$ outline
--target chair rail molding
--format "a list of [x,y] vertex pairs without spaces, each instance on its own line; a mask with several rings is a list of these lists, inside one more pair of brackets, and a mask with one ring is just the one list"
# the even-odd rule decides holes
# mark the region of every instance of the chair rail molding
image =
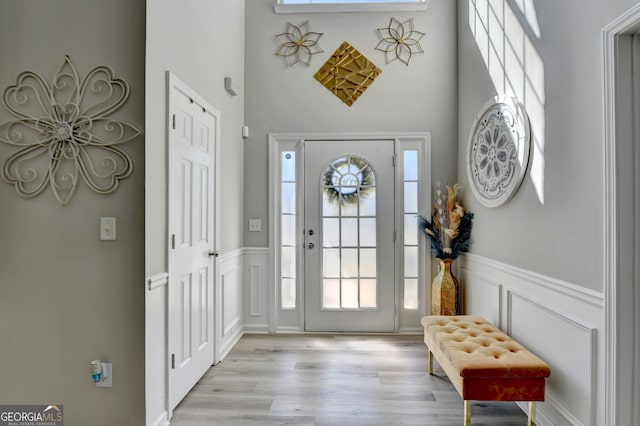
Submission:
[[154,290],[160,287],[168,285],[168,280],[169,276],[167,272],[163,272],[149,277],[146,280],[147,286],[149,291]]
[[467,269],[472,265],[482,264],[509,274],[516,278],[525,279],[539,286],[547,288],[579,300],[600,309],[604,307],[604,300],[603,293],[551,277],[491,259],[472,253],[466,253],[464,256],[464,265],[461,267]]

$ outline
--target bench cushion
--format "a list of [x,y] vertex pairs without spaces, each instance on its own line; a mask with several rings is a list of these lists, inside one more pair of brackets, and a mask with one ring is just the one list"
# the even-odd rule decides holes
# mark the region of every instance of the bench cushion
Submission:
[[546,363],[482,317],[474,316],[425,316],[421,321],[424,328],[424,341],[461,395],[464,399],[487,400],[527,400],[531,401],[544,399],[544,379],[550,375],[550,368]]

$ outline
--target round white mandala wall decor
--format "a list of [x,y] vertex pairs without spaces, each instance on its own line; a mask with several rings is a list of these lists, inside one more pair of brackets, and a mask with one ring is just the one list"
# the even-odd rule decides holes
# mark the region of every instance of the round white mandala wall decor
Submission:
[[514,98],[508,97],[495,97],[485,104],[473,123],[467,153],[467,170],[471,189],[477,199],[486,207],[498,207],[509,201],[517,191],[525,175],[529,163],[531,134],[529,119],[524,106]]

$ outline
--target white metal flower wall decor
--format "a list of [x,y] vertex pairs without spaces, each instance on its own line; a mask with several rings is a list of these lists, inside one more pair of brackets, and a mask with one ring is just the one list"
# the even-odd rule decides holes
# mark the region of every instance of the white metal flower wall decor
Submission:
[[288,23],[286,32],[275,35],[281,45],[276,52],[276,55],[285,57],[289,66],[289,68],[301,62],[309,66],[313,55],[324,52],[318,44],[318,42],[323,33],[314,32],[308,31],[309,23],[306,21],[299,26]]
[[401,22],[392,16],[388,27],[376,29],[381,39],[375,49],[385,52],[385,56],[387,64],[396,60],[399,60],[408,66],[413,55],[419,53],[424,53],[420,43],[421,38],[426,34],[414,29],[413,18],[403,22]]
[[81,178],[95,192],[105,194],[116,191],[120,180],[130,175],[133,167],[131,158],[116,145],[133,140],[141,131],[133,125],[109,116],[121,107],[129,97],[130,90],[127,81],[115,77],[113,70],[106,66],[96,66],[82,80],[69,57],[66,57],[50,83],[37,73],[26,70],[17,76],[16,84],[6,88],[1,101],[15,119],[0,124],[0,142],[19,148],[5,162],[2,169],[2,176],[5,181],[14,185],[18,193],[24,197],[37,196],[49,185],[60,204],[66,205],[73,195]]
[[477,199],[486,207],[497,207],[506,203],[514,196],[522,182],[528,167],[530,156],[531,129],[528,115],[523,104],[513,97],[501,96],[496,96],[484,105],[473,123],[467,150],[467,169],[472,191]]

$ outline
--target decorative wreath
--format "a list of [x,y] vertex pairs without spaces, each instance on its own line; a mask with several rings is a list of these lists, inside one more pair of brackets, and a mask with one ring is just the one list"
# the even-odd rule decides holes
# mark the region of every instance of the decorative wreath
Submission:
[[339,199],[341,203],[357,203],[359,199],[364,196],[375,187],[375,175],[369,163],[363,159],[355,156],[342,157],[332,162],[325,170],[323,174],[323,187],[329,197],[330,202]]

